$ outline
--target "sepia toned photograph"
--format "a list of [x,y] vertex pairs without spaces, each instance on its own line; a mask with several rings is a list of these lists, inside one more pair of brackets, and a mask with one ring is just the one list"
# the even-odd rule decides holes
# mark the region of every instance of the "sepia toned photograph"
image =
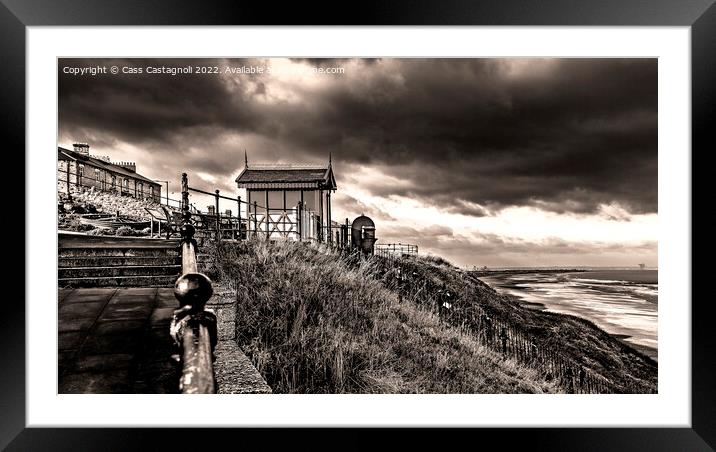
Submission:
[[57,175],[58,392],[62,394],[653,394],[658,393],[658,59],[646,58],[58,58],[57,63],[58,100]]

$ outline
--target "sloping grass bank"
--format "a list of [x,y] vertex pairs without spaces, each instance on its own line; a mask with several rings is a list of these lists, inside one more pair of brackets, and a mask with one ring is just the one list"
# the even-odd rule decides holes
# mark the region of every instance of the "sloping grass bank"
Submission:
[[237,298],[236,332],[239,344],[276,393],[523,393],[562,392],[561,388],[545,380],[540,372],[503,357],[478,343],[472,336],[444,323],[432,312],[412,303],[399,304],[396,294],[387,289],[380,279],[382,268],[377,260],[349,264],[325,247],[291,242],[270,244],[260,241],[206,245],[207,272],[215,281],[235,291]]
[[[401,270],[408,278],[403,287],[409,291],[412,286],[419,286],[424,293],[435,293],[442,288],[448,288],[453,294],[450,320],[475,322],[474,312],[478,309],[488,314],[492,319],[510,325],[532,341],[541,349],[550,351],[564,361],[574,363],[579,367],[599,376],[606,381],[611,392],[627,392],[646,393],[655,392],[657,388],[657,365],[655,361],[604,331],[589,321],[575,316],[530,309],[514,298],[500,294],[471,273],[458,269],[442,259],[423,256],[411,256],[400,259]],[[396,263],[388,259],[376,258],[376,263],[382,268],[380,273],[387,284],[395,280]]]

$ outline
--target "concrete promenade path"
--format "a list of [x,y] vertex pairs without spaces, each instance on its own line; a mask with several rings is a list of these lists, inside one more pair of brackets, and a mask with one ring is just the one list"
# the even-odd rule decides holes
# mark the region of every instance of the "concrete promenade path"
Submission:
[[[177,393],[181,370],[170,356],[177,351],[169,334],[169,325],[178,303],[171,288],[80,288],[59,290],[58,329],[58,363],[59,379],[58,394],[92,393],[107,394],[138,393]],[[220,296],[218,292],[206,307],[215,310],[218,321],[218,342],[215,352],[215,372],[219,393],[270,393],[271,389],[236,343],[234,326],[235,300],[232,296]]]
[[171,288],[79,288],[59,290],[58,325],[58,393],[178,393],[179,369],[170,356],[175,352],[169,330],[172,315],[178,304]]

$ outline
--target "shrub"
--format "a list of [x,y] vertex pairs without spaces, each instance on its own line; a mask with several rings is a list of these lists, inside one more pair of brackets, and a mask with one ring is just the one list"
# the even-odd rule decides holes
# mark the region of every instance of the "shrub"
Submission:
[[118,236],[133,236],[137,235],[135,230],[130,227],[126,226],[122,226],[118,228],[117,227],[115,234]]

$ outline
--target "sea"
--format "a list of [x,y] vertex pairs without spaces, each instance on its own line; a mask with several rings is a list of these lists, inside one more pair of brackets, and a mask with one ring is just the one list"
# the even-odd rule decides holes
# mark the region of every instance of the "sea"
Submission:
[[514,296],[528,306],[535,309],[544,309],[554,312],[569,314],[588,319],[607,332],[623,340],[653,359],[658,359],[657,347],[658,276],[658,269],[641,269],[597,268],[578,272],[548,272],[537,270],[532,273],[517,273],[508,271],[479,278],[501,293]]

